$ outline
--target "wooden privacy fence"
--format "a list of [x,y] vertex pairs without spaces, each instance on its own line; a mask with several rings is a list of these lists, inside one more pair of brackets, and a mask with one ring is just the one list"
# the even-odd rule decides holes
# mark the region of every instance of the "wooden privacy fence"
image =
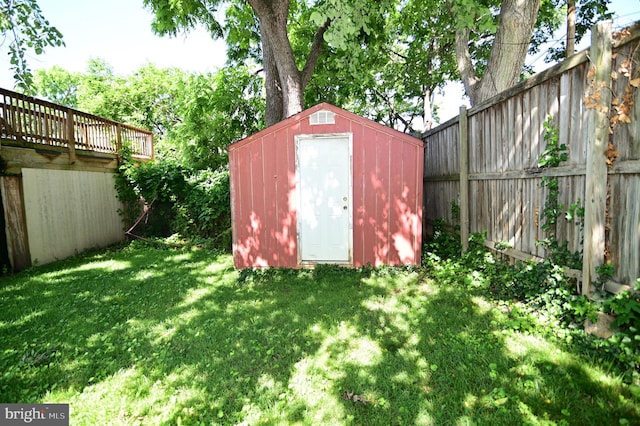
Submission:
[[140,129],[103,118],[4,89],[0,89],[0,136],[6,141],[11,141],[17,144],[33,144],[37,146],[68,147],[70,159],[75,159],[75,150],[82,150],[116,154],[120,152],[124,142],[129,143],[134,156],[140,158],[153,158],[153,132]]
[[[546,237],[543,227],[545,202],[549,191],[540,185],[544,176],[557,177],[559,182],[559,203],[563,206],[555,234],[557,241],[567,241],[569,251],[583,251],[582,271],[572,271],[582,284],[581,291],[587,295],[597,277],[596,268],[607,262],[616,270],[607,284],[608,290],[617,291],[621,285],[633,285],[640,274],[640,94],[640,28],[638,24],[612,36],[610,22],[597,24],[592,33],[592,47],[482,104],[467,110],[461,107],[461,115],[426,133],[424,181],[424,219],[427,224],[441,217],[450,225],[460,225],[463,244],[467,244],[469,232],[487,232],[487,246],[494,248],[499,241],[510,248],[502,251],[518,260],[544,258],[547,254],[543,246],[536,243]],[[558,129],[559,143],[567,145],[568,159],[556,168],[538,168],[539,157],[546,147],[544,122],[550,116],[554,127]],[[584,226],[565,220],[564,215],[572,204],[585,208]]]

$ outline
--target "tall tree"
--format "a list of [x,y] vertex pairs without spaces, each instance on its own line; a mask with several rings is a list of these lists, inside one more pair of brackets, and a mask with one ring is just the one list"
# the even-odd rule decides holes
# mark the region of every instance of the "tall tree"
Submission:
[[[279,88],[282,94],[282,115],[277,121],[293,115],[303,110],[303,98],[304,90],[312,75],[323,47],[324,41],[324,35],[331,23],[331,19],[327,18],[318,26],[313,38],[312,46],[302,68],[298,68],[287,30],[290,0],[247,0],[255,12],[260,24],[261,38],[263,49],[263,61],[268,64],[275,63],[275,68],[267,66],[264,70],[268,73],[277,72],[278,76],[270,75],[265,75],[266,81],[273,80],[280,83]],[[269,121],[276,119],[275,115],[268,114]],[[269,99],[270,93],[266,93]],[[267,121],[267,125],[273,124]],[[267,85],[267,90],[271,87]]]
[[2,38],[0,42],[0,48],[8,42],[8,54],[10,61],[10,69],[13,70],[16,87],[26,92],[30,91],[33,80],[32,73],[27,60],[27,52],[31,50],[38,55],[42,54],[47,47],[64,46],[63,35],[46,20],[36,0],[0,0],[0,34]]
[[472,104],[477,104],[514,85],[519,79],[521,75],[542,0],[505,0],[501,2],[499,15],[495,34],[486,67],[481,76],[474,64],[470,51],[470,36],[475,23],[479,22],[481,31],[490,28],[494,25],[490,7],[480,8],[472,1],[456,1],[448,0],[453,15],[459,22],[456,32],[456,45],[455,49],[458,67],[466,92],[470,99]]
[[[268,106],[266,116],[268,125],[294,114],[302,110],[302,93],[315,66],[322,42],[322,36],[328,25],[318,29],[318,40],[309,54],[307,65],[302,71],[298,69],[288,37],[287,28],[289,9],[289,0],[262,1],[252,0],[248,1],[258,22],[262,46],[261,50],[265,73],[265,84]],[[145,5],[151,8],[156,15],[152,27],[154,31],[162,35],[176,35],[179,30],[191,30],[201,23],[206,26],[213,37],[223,37],[222,27],[216,20],[217,9],[225,2],[221,0],[180,0],[169,2],[165,0],[145,0]],[[244,2],[230,2],[233,12],[242,7]]]
[[[262,56],[260,60],[264,67],[268,106],[266,116],[268,125],[301,111],[304,105],[304,91],[313,74],[326,42],[345,50],[353,35],[363,31],[368,32],[370,20],[384,11],[395,0],[380,0],[373,2],[366,0],[355,0],[349,3],[338,0],[307,1],[301,0],[247,0],[256,20],[259,30]],[[144,0],[144,4],[156,13],[152,29],[161,34],[175,35],[180,30],[190,30],[200,23],[205,24],[214,37],[221,36],[222,25],[213,25],[217,9],[224,4],[235,11],[243,7],[244,2],[237,0]],[[296,51],[292,45],[289,33],[289,19],[292,10],[302,10],[308,18],[306,25],[314,30],[309,37],[306,52]],[[279,105],[273,102],[278,99],[282,99]]]
[[[515,84],[522,76],[526,54],[535,52],[561,24],[563,0],[366,0],[342,1],[337,0],[145,0],[145,4],[155,12],[154,31],[175,36],[179,30],[188,30],[203,23],[215,37],[226,37],[229,60],[237,65],[250,60],[262,67],[266,94],[266,124],[272,124],[301,110],[306,102],[330,101],[406,131],[415,129],[414,118],[421,115],[427,127],[435,111],[430,102],[433,93],[447,81],[462,79],[473,104],[478,103]],[[610,0],[581,0],[577,20],[598,5]],[[225,9],[225,26],[215,23],[216,15],[221,21],[222,13],[215,10],[223,5]]]

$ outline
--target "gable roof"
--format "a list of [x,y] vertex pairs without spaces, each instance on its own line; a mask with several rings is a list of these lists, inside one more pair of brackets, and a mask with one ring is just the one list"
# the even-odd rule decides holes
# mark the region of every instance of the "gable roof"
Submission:
[[248,137],[235,142],[229,145],[228,151],[232,151],[278,130],[289,127],[307,118],[318,111],[327,110],[350,121],[355,121],[379,133],[383,133],[420,147],[424,147],[424,142],[420,139],[383,125],[367,118],[358,115],[328,103],[323,102],[264,129]]

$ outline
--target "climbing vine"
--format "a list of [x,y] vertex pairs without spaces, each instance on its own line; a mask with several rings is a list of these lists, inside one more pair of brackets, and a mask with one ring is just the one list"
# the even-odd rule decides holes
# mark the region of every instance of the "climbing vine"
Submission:
[[[613,93],[610,115],[610,134],[613,134],[616,127],[623,124],[628,124],[632,123],[632,108],[634,104],[635,91],[640,85],[640,69],[635,66],[633,58],[637,57],[637,53],[640,48],[640,43],[637,43],[634,47],[630,49],[630,54],[620,61],[617,69],[612,72],[612,79],[615,80],[625,79],[627,83],[623,85],[622,93]],[[619,40],[631,36],[630,30],[626,28],[613,35],[614,39]],[[613,162],[619,155],[610,142],[609,148],[613,159],[608,155],[608,160],[607,164],[611,166]],[[591,107],[587,102],[587,108]]]
[[[580,200],[572,204],[564,213],[564,205],[559,202],[559,178],[555,176],[542,176],[541,187],[548,189],[543,210],[543,219],[542,228],[545,233],[545,238],[537,243],[548,251],[550,260],[557,264],[575,269],[581,268],[582,257],[580,252],[571,253],[568,247],[568,241],[560,242],[556,236],[558,220],[563,214],[567,222],[573,222],[582,228],[583,224],[584,210]],[[552,117],[550,115],[544,123],[545,134],[544,139],[546,147],[539,158],[538,163],[539,168],[555,168],[568,159],[568,153],[566,144],[559,144],[559,129],[554,126]]]

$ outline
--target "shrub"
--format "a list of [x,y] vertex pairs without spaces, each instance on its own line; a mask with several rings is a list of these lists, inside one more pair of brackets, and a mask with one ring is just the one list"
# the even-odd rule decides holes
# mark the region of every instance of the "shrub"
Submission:
[[510,325],[521,331],[527,330],[555,338],[566,344],[578,345],[581,352],[607,359],[619,367],[626,380],[636,383],[640,380],[640,286],[640,279],[636,284],[636,292],[627,291],[612,297],[604,303],[604,309],[616,317],[615,325],[620,329],[611,339],[602,340],[586,334],[581,328],[586,318],[596,322],[598,312],[603,305],[592,301],[577,292],[575,280],[567,278],[562,266],[549,259],[541,262],[519,262],[511,266],[503,261],[481,243],[484,239],[484,234],[473,234],[470,239],[469,249],[461,256],[459,248],[459,236],[447,232],[438,224],[434,236],[426,246],[423,267],[426,274],[445,285],[464,285],[469,291],[479,293],[509,307]]
[[191,170],[174,161],[154,161],[138,164],[125,160],[115,180],[120,199],[125,205],[122,214],[124,220],[130,227],[141,212],[140,200],[148,205],[152,204],[149,216],[138,232],[150,237],[166,237],[176,232],[189,239],[198,241],[207,240],[217,247],[228,249],[231,244],[230,193],[229,174],[227,170]]
[[605,302],[604,309],[616,317],[614,324],[620,330],[608,341],[608,345],[615,354],[617,359],[629,367],[635,369],[635,374],[640,377],[640,279],[636,279],[635,291],[624,291],[614,296]]
[[176,231],[189,236],[198,236],[212,240],[217,247],[229,248],[231,244],[231,227],[230,186],[229,173],[225,170],[200,170],[189,176],[186,180],[186,185],[183,195],[175,205],[175,215],[173,227]]

